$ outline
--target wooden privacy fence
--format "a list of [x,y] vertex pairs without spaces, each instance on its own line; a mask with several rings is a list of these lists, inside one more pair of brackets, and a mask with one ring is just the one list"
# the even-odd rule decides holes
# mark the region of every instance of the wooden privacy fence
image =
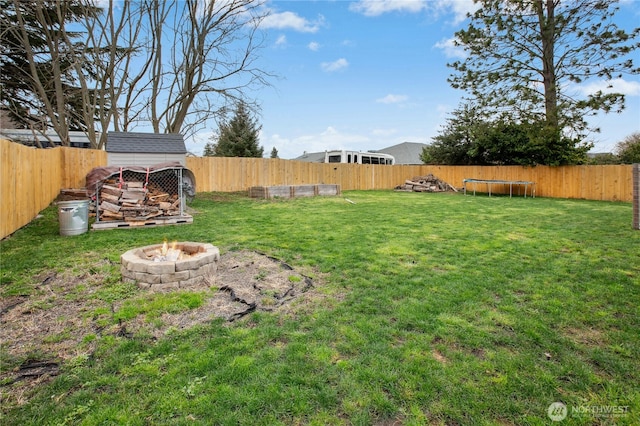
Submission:
[[94,167],[105,165],[107,161],[106,152],[102,151],[62,147],[50,149],[37,149],[0,139],[0,162],[1,166],[0,197],[2,201],[0,211],[0,239],[5,237],[34,219],[36,215],[50,204],[59,195],[61,188],[80,188],[84,186],[86,173]]
[[[633,190],[632,165],[574,166],[553,167],[489,166],[368,165],[311,163],[277,159],[247,158],[188,157],[186,166],[195,174],[197,192],[219,191],[224,192],[246,191],[251,186],[322,184],[339,184],[343,190],[391,189],[409,179],[431,173],[454,186],[461,187],[464,178],[534,181],[536,185],[536,196],[632,202]],[[0,239],[6,236],[28,223],[54,200],[62,188],[83,188],[86,175],[92,168],[107,165],[107,156],[105,151],[71,148],[35,149],[0,139],[1,181]],[[508,187],[493,186],[492,192],[508,192]]]
[[[570,166],[555,167],[543,166],[530,167],[514,166],[455,166],[399,165],[390,166],[374,165],[310,163],[276,159],[244,158],[189,157],[186,166],[195,173],[197,192],[220,191],[241,191],[253,186],[317,184],[339,184],[343,190],[391,189],[416,176],[423,176],[430,173],[458,188],[462,187],[464,178],[488,179],[535,182],[536,196],[563,198],[574,198],[632,202],[632,165]],[[493,185],[492,193],[509,193],[508,185]],[[486,192],[485,188],[479,185],[477,190]]]

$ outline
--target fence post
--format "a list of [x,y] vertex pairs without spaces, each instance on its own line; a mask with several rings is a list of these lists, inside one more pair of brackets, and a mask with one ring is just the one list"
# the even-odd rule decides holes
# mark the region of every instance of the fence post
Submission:
[[633,225],[634,229],[640,230],[640,163],[633,164],[633,172],[632,170],[633,178]]

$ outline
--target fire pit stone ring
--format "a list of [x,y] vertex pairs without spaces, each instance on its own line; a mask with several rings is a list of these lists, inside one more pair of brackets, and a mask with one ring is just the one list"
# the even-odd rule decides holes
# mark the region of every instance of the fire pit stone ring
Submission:
[[142,247],[130,250],[121,255],[121,273],[124,281],[136,282],[139,287],[156,291],[162,291],[206,285],[211,285],[214,280],[220,258],[219,248],[207,243],[181,242],[173,244],[171,248],[167,248],[167,244],[159,244]]

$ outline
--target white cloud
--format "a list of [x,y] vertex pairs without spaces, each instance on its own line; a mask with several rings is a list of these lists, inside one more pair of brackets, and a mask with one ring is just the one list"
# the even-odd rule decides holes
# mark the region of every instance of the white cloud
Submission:
[[640,81],[627,81],[621,78],[612,80],[593,82],[577,86],[577,90],[585,95],[589,95],[601,91],[604,93],[620,93],[629,96],[640,96]]
[[317,51],[319,50],[321,46],[319,43],[315,42],[310,42],[307,47],[311,50],[313,51]]
[[305,134],[300,135],[289,138],[276,134],[269,136],[261,137],[261,145],[265,147],[276,147],[280,158],[290,159],[295,158],[301,155],[305,152],[323,152],[327,150],[344,149],[363,151],[371,149],[371,141],[367,136],[354,133],[349,133],[341,131],[333,126],[329,126],[319,133]]
[[278,151],[280,158],[285,158],[282,154],[291,144],[291,140],[278,134],[274,134],[268,137],[261,131],[260,138],[260,145],[264,147],[275,147]]
[[347,68],[349,64],[347,60],[345,58],[341,58],[337,60],[332,62],[324,62],[321,64],[321,68],[326,72],[333,72],[341,70]]
[[453,20],[452,24],[456,25],[465,20],[468,13],[472,13],[478,9],[478,5],[471,0],[360,0],[351,4],[349,9],[354,12],[361,13],[366,16],[372,17],[379,16],[386,13],[396,12],[417,13],[427,11],[433,14],[437,17],[443,14],[453,14]]
[[366,136],[355,134],[344,133],[340,131],[332,126],[328,126],[321,134],[320,132],[318,139],[324,142],[336,144],[340,148],[348,148],[350,143],[359,143],[366,142],[369,140]]
[[[111,5],[109,0],[94,0],[93,4],[92,5],[99,8],[104,9],[109,8]],[[119,9],[121,6],[118,1],[114,1],[113,3],[114,7]]]
[[211,138],[217,134],[213,131],[203,131],[193,135],[191,138],[185,138],[185,144],[187,151],[196,155],[201,156],[203,152],[204,148],[207,143],[211,142]]
[[427,6],[427,2],[423,0],[360,0],[357,2],[351,3],[349,7],[350,11],[358,12],[370,17],[379,16],[385,13],[397,11],[415,13],[424,10]]
[[371,131],[371,135],[375,137],[389,137],[397,133],[397,129],[393,128],[389,129],[374,129]]
[[322,152],[328,150],[344,149],[360,151],[369,149],[370,141],[368,137],[363,135],[343,132],[332,126],[328,126],[325,130],[317,134],[311,134],[299,136],[294,139],[292,149],[296,149],[298,153],[294,156],[301,155],[303,151],[311,152]]
[[452,24],[457,25],[467,19],[467,14],[472,14],[479,8],[479,4],[470,0],[437,0],[430,3],[434,11],[442,13],[453,13],[454,17]]
[[385,96],[385,97],[377,99],[376,100],[377,103],[392,104],[402,103],[407,101],[409,96],[403,95],[389,94]]
[[287,43],[287,39],[285,35],[280,35],[277,40],[276,39],[275,45],[281,47],[286,45]]
[[275,45],[277,46],[275,47],[285,47],[287,44],[287,36],[283,34],[281,34],[276,41]]
[[449,105],[443,104],[438,104],[436,108],[437,113],[438,111],[438,116],[443,119],[446,118],[449,113],[452,109],[453,108]]
[[442,50],[447,58],[465,59],[467,55],[463,48],[459,46],[456,46],[455,42],[455,38],[448,38],[450,39],[445,39],[438,42],[433,46],[437,48]]
[[298,15],[298,14],[291,12],[281,12],[279,13],[270,13],[261,23],[261,28],[268,29],[281,29],[279,30],[289,29],[300,32],[311,33],[317,32],[324,24],[324,17],[320,15],[315,21],[311,21]]
[[[242,5],[238,8],[237,0],[204,0],[206,1],[197,2],[196,8],[196,12],[200,18],[201,17],[212,15],[219,15],[227,13],[231,9],[237,12],[237,16],[243,18],[246,23],[253,22],[255,15],[244,5]],[[116,2],[128,2],[131,0],[116,0]],[[98,0],[101,2],[108,2],[111,0]]]
[[429,142],[424,135],[401,134],[394,128],[361,129],[354,132],[347,132],[333,126],[329,126],[318,133],[310,133],[288,137],[284,137],[279,134],[261,135],[260,143],[269,153],[274,146],[278,151],[279,158],[292,159],[302,155],[306,152],[310,153],[341,149],[359,151],[377,150],[407,141],[425,143]]

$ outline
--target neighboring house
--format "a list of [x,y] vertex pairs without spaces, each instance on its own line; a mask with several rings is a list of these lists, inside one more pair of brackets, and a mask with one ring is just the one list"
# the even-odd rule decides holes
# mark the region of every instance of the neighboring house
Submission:
[[[423,148],[427,146],[426,144],[409,142],[405,142],[382,149],[376,150],[370,150],[369,152],[383,153],[392,155],[395,159],[395,164],[415,165],[424,164],[420,158]],[[306,151],[303,155],[293,159],[294,161],[317,162],[324,163],[325,152],[307,153]]]
[[106,150],[108,166],[137,166],[148,167],[156,164],[168,162],[178,162],[186,167],[186,157],[187,151],[182,134],[165,134],[122,132],[109,132],[107,136]]
[[[20,129],[2,128],[0,131],[0,136],[21,144],[29,146],[39,146],[46,148],[61,146],[60,137],[52,130],[46,131],[44,135],[40,132],[27,129]],[[70,131],[69,134],[71,147],[80,148],[90,148],[90,143],[89,139],[85,133],[81,131]]]
[[395,159],[395,164],[400,165],[419,165],[423,163],[420,157],[422,153],[423,148],[427,146],[425,143],[404,142],[383,149],[372,151],[392,155]]
[[313,162],[323,163],[324,161],[325,156],[325,152],[319,152],[309,153],[305,151],[302,156],[292,159],[296,161]]

